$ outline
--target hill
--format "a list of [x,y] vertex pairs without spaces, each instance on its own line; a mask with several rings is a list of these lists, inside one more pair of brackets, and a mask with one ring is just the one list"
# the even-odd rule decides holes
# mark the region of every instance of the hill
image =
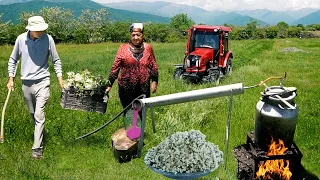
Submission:
[[301,24],[305,25],[310,24],[320,24],[320,10],[317,11],[312,13],[297,20],[292,23],[294,24]]
[[276,25],[277,23],[282,21],[287,23],[290,24],[294,21],[296,20],[296,18],[288,14],[288,12],[280,11],[274,11],[266,9],[256,9],[258,10],[254,10],[236,11],[236,12],[242,15],[250,16],[257,19],[264,21],[267,23],[272,25]]
[[130,1],[126,2],[109,3],[101,4],[105,6],[118,9],[127,10],[135,12],[140,12],[158,15],[171,18],[177,14],[184,13],[188,15],[191,19],[197,23],[207,23],[209,19],[213,16],[217,16],[224,13],[224,12],[219,11],[211,12],[198,7],[181,4],[176,4],[168,2],[159,1],[153,2],[137,2]]
[[[188,15],[195,23],[212,24],[223,24],[225,23],[239,25],[246,25],[251,19],[255,19],[249,16],[244,16],[237,13],[228,13],[220,11],[208,11],[204,9],[198,7],[181,4],[176,4],[168,2],[159,1],[153,2],[138,2],[129,1],[125,2],[110,3],[102,4],[108,7],[139,12],[148,13],[168,17],[172,17],[177,14],[184,13]],[[266,25],[269,24],[260,20],[256,19],[258,21],[260,25]]]
[[266,26],[269,24],[265,22],[249,16],[244,16],[234,12],[229,12],[231,13],[226,13],[216,17],[211,18],[211,19],[208,24],[215,25],[213,24],[222,25],[226,23],[229,24],[239,25],[243,26],[248,24],[250,21],[252,19],[256,21],[257,21],[260,26]]
[[[46,7],[56,7],[56,6],[67,9],[71,9],[74,13],[75,17],[81,16],[82,10],[88,9],[93,10],[98,10],[106,7],[92,1],[88,0],[75,1],[71,2],[67,0],[64,0],[67,2],[55,2],[41,1],[30,1],[23,3],[18,3],[6,5],[0,5],[0,11],[3,15],[1,20],[5,22],[10,21],[14,23],[18,23],[19,16],[23,11],[32,12],[38,12],[41,8]],[[152,22],[167,23],[171,20],[168,18],[155,15],[149,15],[151,14],[133,12],[129,11],[116,9],[112,8],[107,8],[110,14],[112,20],[117,21],[131,21],[148,22]]]

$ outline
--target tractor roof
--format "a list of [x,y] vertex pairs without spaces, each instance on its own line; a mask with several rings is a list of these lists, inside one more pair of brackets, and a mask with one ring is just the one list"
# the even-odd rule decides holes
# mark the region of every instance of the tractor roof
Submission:
[[202,30],[210,30],[219,29],[223,31],[230,32],[231,30],[231,28],[230,27],[222,26],[218,26],[202,25],[193,25],[191,28],[191,29],[194,28]]

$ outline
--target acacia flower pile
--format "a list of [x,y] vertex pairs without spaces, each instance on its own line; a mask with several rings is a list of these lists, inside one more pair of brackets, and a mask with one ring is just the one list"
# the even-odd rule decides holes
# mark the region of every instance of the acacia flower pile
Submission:
[[166,172],[179,173],[189,173],[198,172],[213,171],[218,168],[219,164],[223,163],[223,152],[219,150],[217,145],[205,141],[205,135],[198,130],[193,130],[193,129],[188,132],[178,132],[168,137],[162,142],[157,146],[149,149],[144,159],[145,163],[153,167],[161,170]]
[[68,77],[64,84],[66,89],[72,89],[78,93],[79,94],[81,94],[85,92],[85,90],[92,90],[89,92],[94,93],[99,93],[104,92],[107,82],[103,77],[99,76],[93,76],[87,69],[79,73],[72,72],[72,71],[67,73]]

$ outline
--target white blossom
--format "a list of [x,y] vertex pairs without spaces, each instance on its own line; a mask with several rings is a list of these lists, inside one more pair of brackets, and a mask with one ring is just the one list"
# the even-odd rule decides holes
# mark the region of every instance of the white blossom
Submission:
[[76,91],[77,91],[80,96],[84,91],[85,90],[94,90],[94,93],[104,93],[107,82],[105,79],[99,76],[93,76],[88,70],[84,70],[84,71],[76,73],[71,71],[67,73],[68,77],[65,81],[64,84],[65,84],[65,88],[69,89],[72,88]]

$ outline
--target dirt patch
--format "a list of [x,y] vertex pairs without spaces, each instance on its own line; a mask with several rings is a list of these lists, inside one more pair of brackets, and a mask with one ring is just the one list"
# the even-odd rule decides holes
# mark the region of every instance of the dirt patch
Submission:
[[279,51],[282,52],[304,52],[304,51],[295,47],[289,47],[285,48]]

